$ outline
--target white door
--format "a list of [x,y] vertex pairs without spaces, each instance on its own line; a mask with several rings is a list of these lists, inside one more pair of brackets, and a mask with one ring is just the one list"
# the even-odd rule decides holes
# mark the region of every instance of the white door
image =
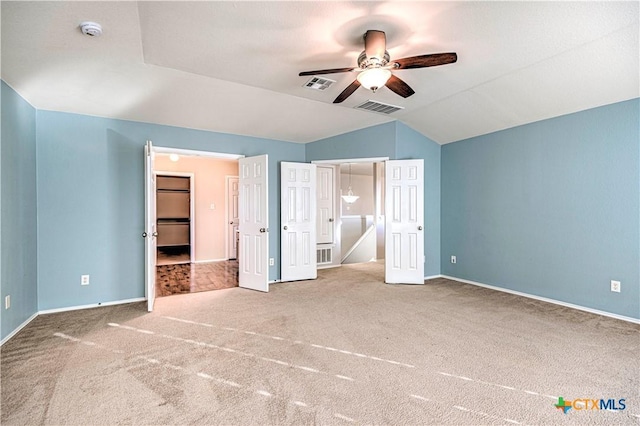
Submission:
[[147,299],[149,313],[153,310],[155,298],[156,264],[157,237],[156,222],[156,191],[155,176],[153,172],[154,164],[154,154],[151,141],[147,141],[145,148],[145,230],[142,235],[145,239],[145,295]]
[[328,244],[333,243],[334,233],[334,167],[317,166],[317,224],[316,228],[317,236],[317,244]]
[[281,162],[281,281],[288,281],[312,279],[317,278],[316,243],[316,164]]
[[227,227],[228,249],[228,259],[237,259],[237,234],[239,218],[238,202],[239,192],[239,181],[237,176],[227,178],[227,211],[228,223]]
[[268,266],[269,262],[268,203],[268,158],[266,154],[260,156],[243,158],[239,159],[239,185],[240,189],[239,200],[239,286],[244,288],[267,292],[269,288],[268,278],[269,274]]
[[385,211],[386,215],[385,230],[385,283],[424,284],[424,222],[423,218],[424,202],[423,182],[424,176],[422,159],[416,160],[402,160],[386,161],[385,186]]

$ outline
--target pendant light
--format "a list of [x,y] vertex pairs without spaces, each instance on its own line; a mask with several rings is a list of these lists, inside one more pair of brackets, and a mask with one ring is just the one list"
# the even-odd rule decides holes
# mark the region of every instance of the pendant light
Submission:
[[341,196],[346,203],[351,204],[355,202],[359,197],[359,196],[354,195],[352,190],[351,183],[351,163],[349,163],[349,183],[347,195],[343,195]]

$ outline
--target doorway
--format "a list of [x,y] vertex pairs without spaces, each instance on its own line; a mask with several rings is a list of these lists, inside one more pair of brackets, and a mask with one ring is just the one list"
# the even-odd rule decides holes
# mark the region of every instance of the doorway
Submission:
[[183,154],[157,154],[154,164],[156,183],[157,246],[156,269],[156,293],[157,297],[238,287],[238,264],[233,245],[229,248],[228,233],[229,214],[238,211],[238,197],[229,197],[226,184],[235,180],[237,190],[238,160],[214,158]]
[[[354,159],[315,161],[318,168],[318,186],[317,190],[318,204],[318,269],[338,267],[344,264],[383,261],[385,256],[384,217],[384,162],[389,158],[363,158]],[[328,193],[332,197],[328,201]]]
[[[346,164],[349,169],[346,186],[344,174],[336,174],[341,193],[340,198],[336,198],[341,205],[340,217],[335,226],[335,239],[336,251],[331,266],[339,266],[351,257],[353,263],[366,262],[384,258],[385,272],[385,282],[389,284],[424,284],[424,163],[423,159],[391,160],[384,158],[351,159],[312,161],[318,165],[338,165],[342,170]],[[372,175],[373,185],[373,215],[363,214],[363,211],[355,206],[360,197],[353,188],[354,164],[360,168],[369,170],[370,166],[365,163],[373,163],[371,171],[365,173]],[[362,188],[368,206],[364,212],[371,212],[370,190]],[[366,188],[371,188],[371,178],[366,177]],[[321,257],[322,248],[318,245],[318,258]],[[349,235],[349,226],[354,227],[353,235]],[[352,218],[355,225],[348,225]],[[354,240],[353,246],[347,246]],[[339,254],[340,262],[336,259]]]

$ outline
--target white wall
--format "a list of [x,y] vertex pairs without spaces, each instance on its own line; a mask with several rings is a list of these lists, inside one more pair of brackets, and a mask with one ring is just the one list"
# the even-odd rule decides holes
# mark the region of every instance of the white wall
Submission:
[[[360,197],[354,204],[348,204],[341,198],[341,209],[342,216],[353,215],[357,215],[362,216],[375,214],[374,195],[374,183],[372,175],[367,176],[351,174],[351,184],[353,193]],[[340,185],[341,191],[340,195],[346,195],[348,191],[349,181],[348,166],[343,164],[341,168]]]

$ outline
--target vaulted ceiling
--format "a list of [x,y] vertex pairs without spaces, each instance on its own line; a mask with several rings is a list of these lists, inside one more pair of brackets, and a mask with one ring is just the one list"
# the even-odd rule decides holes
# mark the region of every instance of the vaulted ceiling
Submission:
[[[2,2],[2,79],[37,108],[179,126],[304,143],[397,119],[437,142],[445,143],[640,96],[639,69],[639,2],[129,2]],[[354,66],[363,47],[362,36],[367,29],[385,30],[391,59],[428,53],[458,52],[458,63],[429,68],[394,71],[417,92],[404,100],[385,87],[373,93],[361,87],[342,104],[332,104],[335,97],[355,79],[355,72],[326,75],[337,82],[323,92],[303,87],[309,77],[298,77],[300,71]],[[404,107],[390,116],[353,109],[368,99]],[[83,20],[101,23],[105,34],[93,38],[83,35],[78,27]]]

